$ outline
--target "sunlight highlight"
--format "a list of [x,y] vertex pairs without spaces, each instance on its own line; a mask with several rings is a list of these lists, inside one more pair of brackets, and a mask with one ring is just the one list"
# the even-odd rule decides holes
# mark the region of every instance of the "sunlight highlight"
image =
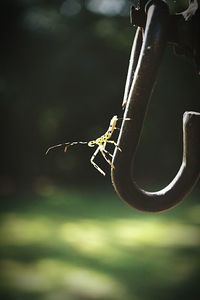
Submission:
[[115,300],[124,298],[128,299],[128,296],[120,283],[107,275],[95,271],[89,268],[79,267],[74,266],[71,264],[57,260],[49,259],[44,259],[33,263],[29,264],[12,261],[3,261],[2,266],[4,270],[4,274],[1,274],[1,284],[2,285],[21,291],[34,293],[45,292],[47,295],[45,299],[50,299],[52,294],[54,294],[57,289],[59,289],[59,295],[63,295],[64,298],[60,296],[56,299],[66,299],[66,297],[72,299],[77,299],[77,297],[81,299],[111,299]]
[[[97,220],[80,219],[76,221],[70,221],[65,223],[48,219],[44,217],[33,217],[28,219],[12,214],[8,214],[4,219],[0,228],[1,240],[5,245],[22,245],[38,243],[47,243],[52,242],[52,235],[57,243],[68,244],[79,252],[90,255],[97,255],[107,256],[120,255],[119,247],[143,247],[147,246],[154,247],[193,247],[200,246],[199,229],[193,225],[179,224],[172,222],[161,222],[155,219],[145,220],[116,219],[102,222]],[[195,212],[189,213],[194,215]]]
[[87,5],[89,10],[90,9],[93,12],[107,15],[111,15],[109,16],[120,14],[124,6],[124,0],[100,0],[102,1],[96,0],[89,0]]
[[153,220],[150,221],[118,219],[119,220],[103,223],[88,220],[75,223],[67,223],[61,226],[60,231],[60,237],[80,252],[97,255],[101,255],[105,257],[119,254],[119,248],[132,247],[132,248],[149,246],[152,247],[191,247],[200,245],[199,232],[198,228],[194,228],[193,226],[185,225],[181,225],[174,223],[165,223]]
[[42,242],[51,238],[52,223],[44,217],[38,218],[28,218],[20,217],[15,214],[9,214],[5,217],[4,217],[0,228],[1,242],[5,245],[26,245],[34,243]]

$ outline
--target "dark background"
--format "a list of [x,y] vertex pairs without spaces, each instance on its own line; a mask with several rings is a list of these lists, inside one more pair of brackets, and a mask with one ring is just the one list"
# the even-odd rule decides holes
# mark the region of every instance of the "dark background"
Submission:
[[[200,193],[198,185],[184,204],[162,215],[154,215],[142,214],[124,207],[113,191],[109,176],[109,166],[100,156],[96,161],[108,174],[105,178],[88,162],[94,150],[84,145],[75,146],[65,153],[61,147],[44,156],[48,146],[63,142],[94,139],[105,132],[112,115],[122,115],[121,106],[130,52],[135,30],[129,23],[129,1],[71,0],[6,0],[0,0],[0,57],[1,165],[0,176],[2,244],[0,250],[3,265],[1,284],[3,299],[48,299],[65,300],[90,299],[122,300],[126,296],[116,297],[115,286],[111,297],[96,294],[99,288],[102,292],[106,286],[95,288],[95,282],[89,280],[90,295],[81,293],[87,289],[87,284],[68,268],[66,273],[77,282],[78,292],[71,293],[72,283],[67,291],[56,283],[56,277],[61,278],[66,262],[83,270],[89,268],[119,281],[125,289],[130,300],[169,299],[184,299],[193,300],[198,298],[199,266],[199,203]],[[152,97],[137,157],[135,174],[140,185],[151,190],[164,186],[174,177],[180,165],[182,157],[182,116],[185,110],[199,111],[200,81],[192,61],[183,57],[176,57],[170,45],[166,50],[159,72],[158,81]],[[93,249],[89,242],[93,233],[96,238],[102,230],[102,258]],[[42,282],[35,285],[43,288],[35,291],[34,280],[42,275],[50,284],[49,288]],[[68,225],[65,237],[68,242],[67,247],[59,236]],[[38,265],[43,259],[47,259],[46,264]],[[80,248],[88,242],[88,249]],[[119,252],[113,256],[113,249]]]
[[[67,154],[63,154],[61,149],[56,150],[45,157],[45,151],[51,145],[67,141],[90,140],[95,138],[106,131],[110,118],[115,114],[122,115],[121,106],[130,50],[135,30],[129,23],[129,1],[115,1],[110,5],[98,5],[98,1],[19,1],[1,1],[1,13],[0,83],[2,144],[1,182],[6,183],[14,188],[29,188],[32,183],[40,177],[50,177],[54,180],[65,183],[82,182],[89,185],[92,181],[105,182],[90,165],[89,160],[93,150],[83,146],[72,147]],[[196,74],[193,63],[185,58],[174,56],[172,49],[168,47],[160,71],[157,85],[153,95],[141,145],[137,161],[137,171],[138,179],[142,184],[157,185],[170,180],[176,172],[181,161],[182,143],[182,116],[185,110],[199,110],[199,79]],[[122,5],[115,6],[115,2]]]

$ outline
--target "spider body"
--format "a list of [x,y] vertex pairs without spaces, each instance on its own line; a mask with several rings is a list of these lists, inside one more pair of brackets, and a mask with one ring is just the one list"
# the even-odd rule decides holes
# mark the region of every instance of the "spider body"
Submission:
[[109,160],[107,156],[111,157],[112,159],[112,154],[106,150],[106,144],[108,143],[112,144],[116,147],[121,151],[116,142],[110,139],[117,128],[116,126],[117,124],[118,118],[115,114],[115,116],[113,116],[111,120],[107,131],[101,136],[94,140],[88,141],[90,142],[85,141],[81,141],[69,142],[56,145],[52,146],[46,151],[46,155],[51,149],[63,146],[65,146],[64,151],[65,153],[69,147],[78,144],[86,144],[90,147],[94,147],[97,146],[97,148],[92,156],[90,160],[91,164],[103,175],[105,176],[106,175],[104,171],[94,162],[96,155],[100,152],[104,158],[110,165],[113,169],[115,167],[114,166],[110,159]]
[[116,126],[118,119],[117,115],[113,116],[110,122],[110,124],[108,130],[103,135],[99,137],[95,140],[89,141],[88,144],[89,147],[92,147],[96,145],[102,145],[104,143],[108,142],[108,141],[111,137],[114,131],[117,127]]
[[111,160],[108,159],[106,155],[110,156],[112,159],[112,154],[105,149],[107,143],[111,143],[114,144],[121,152],[121,150],[118,146],[115,141],[109,139],[112,137],[113,133],[117,128],[116,126],[118,119],[117,115],[113,116],[110,122],[110,124],[107,131],[101,136],[95,140],[89,141],[88,144],[89,147],[93,147],[96,145],[98,146],[96,150],[92,156],[90,160],[90,161],[95,168],[103,175],[105,176],[106,175],[104,171],[94,162],[94,160],[99,151],[100,151],[105,160],[109,163],[112,168],[114,168],[114,166],[111,161]]

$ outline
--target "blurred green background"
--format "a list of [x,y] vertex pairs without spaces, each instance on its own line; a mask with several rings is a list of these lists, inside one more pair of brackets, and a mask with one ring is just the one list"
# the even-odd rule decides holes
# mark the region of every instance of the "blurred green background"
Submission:
[[[183,204],[165,213],[153,215],[134,211],[120,201],[112,188],[109,175],[109,166],[99,157],[96,161],[108,174],[105,178],[93,168],[89,161],[93,150],[83,145],[72,148],[66,154],[59,148],[45,156],[46,149],[51,145],[67,141],[90,140],[105,132],[113,114],[122,115],[121,107],[130,51],[135,31],[129,22],[129,1],[121,0],[2,0],[0,4],[0,68],[1,144],[0,199],[1,203],[0,218],[0,254],[1,258],[0,295],[2,299],[65,300],[151,300],[180,299],[195,300],[200,298],[199,284],[200,274],[200,242],[199,227],[200,221],[199,184]],[[159,71],[158,82],[154,91],[137,156],[136,171],[137,182],[143,187],[152,190],[165,186],[174,177],[181,162],[182,146],[182,116],[185,110],[199,110],[200,84],[191,60],[174,55],[172,48],[168,47]]]

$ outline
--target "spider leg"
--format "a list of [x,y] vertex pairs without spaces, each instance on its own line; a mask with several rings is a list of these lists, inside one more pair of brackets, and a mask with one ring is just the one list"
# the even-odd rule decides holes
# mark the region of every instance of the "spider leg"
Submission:
[[52,149],[60,147],[65,146],[64,148],[64,152],[66,152],[69,147],[77,144],[88,144],[88,142],[82,141],[84,142],[80,141],[76,142],[76,141],[74,142],[68,142],[55,145],[48,148],[45,154],[47,155],[49,151],[53,150]]
[[66,145],[64,149],[64,152],[66,152],[69,147],[74,145],[81,144],[88,144],[88,142],[82,141],[74,141],[76,142],[66,143],[62,145]]
[[107,141],[103,143],[101,147],[100,145],[101,150],[107,154],[112,158],[113,156],[110,152],[106,150],[106,147]]
[[101,147],[100,150],[101,153],[104,158],[109,164],[113,169],[114,167],[114,166],[110,160],[106,157],[106,154],[110,155],[111,158],[112,156],[112,154],[108,152],[105,148],[105,144],[104,147]]
[[107,143],[111,143],[115,145],[115,148],[116,146],[118,150],[122,152],[121,148],[119,147],[115,141],[109,140],[108,139]]
[[107,154],[112,158],[113,158],[113,155],[104,148],[105,149],[102,149],[103,152]]
[[52,149],[60,147],[65,146],[66,149],[71,143],[62,143],[60,144],[59,144],[52,146],[48,148],[45,154],[47,155],[49,151],[53,150]]
[[94,161],[95,158],[99,151],[101,151],[99,146],[95,151],[90,160],[91,164],[103,175],[105,176],[106,174]]

